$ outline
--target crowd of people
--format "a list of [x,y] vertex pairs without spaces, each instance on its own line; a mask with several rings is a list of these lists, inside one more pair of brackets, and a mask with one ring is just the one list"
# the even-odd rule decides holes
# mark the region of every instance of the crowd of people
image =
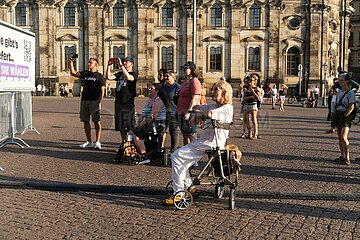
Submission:
[[[215,135],[220,147],[223,148],[229,135],[229,128],[225,127],[215,130],[206,119],[213,119],[228,127],[233,120],[233,112],[232,99],[233,93],[231,85],[223,78],[219,79],[210,89],[214,103],[207,104],[206,97],[207,86],[203,81],[199,80],[195,63],[189,60],[181,66],[183,78],[178,81],[174,72],[163,69],[158,70],[158,82],[148,86],[148,99],[137,122],[135,122],[135,103],[137,75],[134,71],[134,61],[130,56],[123,59],[114,58],[109,59],[106,70],[105,77],[97,71],[98,61],[94,58],[89,59],[87,70],[78,72],[74,69],[74,59],[70,58],[70,74],[81,79],[83,88],[80,106],[80,118],[84,125],[84,129],[87,141],[78,147],[84,148],[93,147],[101,150],[101,135],[100,112],[102,99],[106,91],[106,79],[116,81],[115,98],[115,131],[120,132],[120,142],[124,142],[131,137],[140,153],[145,155],[147,150],[143,141],[152,123],[169,132],[171,141],[172,176],[174,193],[178,191],[188,189],[192,184],[188,169],[205,155],[205,150],[215,147]],[[275,85],[268,84],[264,87],[261,83],[259,76],[255,74],[250,74],[244,78],[244,84],[239,86],[242,104],[241,111],[243,115],[243,138],[255,140],[262,138],[259,132],[258,113],[262,108],[263,101],[271,102],[272,109],[276,109],[276,104],[279,103],[279,111],[284,112],[284,104],[288,88],[285,84]],[[339,142],[340,156],[333,161],[350,165],[348,132],[351,126],[352,112],[355,107],[356,99],[354,93],[350,88],[351,79],[350,74],[339,74],[339,81],[334,80],[334,84],[329,92],[329,113],[327,118],[331,121],[331,129],[326,133],[333,133],[337,130]],[[208,126],[198,139],[195,134],[198,120],[191,117],[193,112],[202,116],[203,124]],[[316,85],[312,92],[312,106],[316,107],[320,89]],[[95,143],[92,142],[90,119],[94,122],[96,133]],[[164,200],[164,204],[173,204],[174,198],[171,196]],[[113,72],[111,66],[116,63],[121,69],[117,72]],[[182,136],[182,147],[180,147],[180,132]]]

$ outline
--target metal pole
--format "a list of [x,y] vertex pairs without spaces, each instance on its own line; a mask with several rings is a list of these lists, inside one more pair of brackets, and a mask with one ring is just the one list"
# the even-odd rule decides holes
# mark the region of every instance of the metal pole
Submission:
[[196,6],[196,0],[193,0],[193,25],[192,32],[193,36],[192,43],[192,60],[195,64],[196,62],[196,11],[197,13]]

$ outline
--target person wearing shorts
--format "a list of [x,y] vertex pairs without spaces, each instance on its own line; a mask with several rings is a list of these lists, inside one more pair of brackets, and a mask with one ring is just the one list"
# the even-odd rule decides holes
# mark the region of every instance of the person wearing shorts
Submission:
[[[83,88],[81,99],[80,108],[80,118],[83,123],[87,141],[79,146],[81,148],[94,147],[97,149],[101,149],[100,136],[101,138],[100,110],[101,108],[101,102],[105,92],[105,81],[103,75],[97,71],[98,63],[97,59],[91,57],[88,62],[88,70],[79,72],[76,72],[74,65],[74,59],[71,55],[70,60],[70,71],[71,75],[80,78]],[[96,132],[96,140],[94,145],[91,137],[91,132],[90,117],[94,123]]]
[[279,109],[280,111],[284,111],[284,104],[286,95],[286,91],[288,88],[285,84],[281,84],[279,90],[279,101],[280,105]]
[[[244,113],[244,122],[243,124],[245,125],[248,132],[248,135],[247,135],[249,139],[259,139],[262,137],[259,135],[258,128],[257,112],[258,113],[257,101],[259,97],[259,91],[257,87],[256,86],[256,79],[252,77],[248,76],[246,80],[247,88],[244,92],[244,109],[243,107]],[[252,120],[253,130],[251,130],[250,121],[250,115]]]
[[341,163],[346,165],[350,165],[350,155],[348,135],[351,126],[352,116],[352,112],[354,109],[356,101],[355,94],[350,88],[351,80],[350,74],[346,73],[341,73],[338,78],[340,83],[341,89],[336,95],[336,110],[333,116],[332,124],[337,128],[338,139],[340,152],[341,154],[339,158],[334,159],[334,162]]

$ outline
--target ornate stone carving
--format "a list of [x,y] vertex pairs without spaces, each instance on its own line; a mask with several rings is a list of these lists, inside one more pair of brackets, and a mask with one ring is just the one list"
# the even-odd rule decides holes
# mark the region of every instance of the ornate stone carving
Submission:
[[230,4],[232,8],[241,8],[241,7],[243,3],[243,1],[241,0],[230,0]]
[[82,0],[83,4],[87,5],[88,6],[103,6],[104,2],[104,0]]
[[149,7],[153,6],[154,2],[153,0],[133,0],[132,3],[134,5],[138,7]]
[[33,0],[33,3],[35,3],[39,6],[52,6],[56,3],[55,2],[54,0]]
[[271,6],[275,9],[279,10],[283,12],[284,12],[284,11],[286,7],[284,3],[283,4],[283,0],[273,0],[270,5]]

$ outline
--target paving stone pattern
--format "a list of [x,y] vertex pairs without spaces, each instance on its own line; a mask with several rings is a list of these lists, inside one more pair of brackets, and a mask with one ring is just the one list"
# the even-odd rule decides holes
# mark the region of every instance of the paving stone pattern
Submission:
[[[32,147],[22,149],[15,145],[9,145],[0,150],[0,166],[6,170],[0,173],[0,192],[1,196],[0,215],[0,239],[219,239],[360,239],[360,201],[328,201],[316,199],[300,200],[296,198],[296,194],[344,194],[359,193],[360,173],[360,162],[353,161],[350,166],[334,164],[331,160],[339,156],[336,135],[327,135],[323,133],[329,128],[329,122],[325,121],[326,108],[309,109],[294,105],[285,107],[285,112],[271,109],[271,105],[264,105],[264,110],[260,111],[260,132],[264,139],[248,140],[239,138],[242,132],[242,127],[239,123],[240,113],[240,103],[235,99],[236,116],[229,141],[239,146],[243,154],[239,191],[278,193],[294,193],[293,199],[278,199],[270,197],[236,198],[236,209],[232,211],[227,210],[228,198],[216,199],[208,194],[197,199],[188,211],[175,211],[170,207],[163,207],[160,202],[166,194],[144,194],[141,189],[163,189],[171,177],[171,168],[154,164],[142,166],[114,165],[108,161],[114,156],[119,140],[119,134],[113,131],[113,99],[104,99],[102,122],[103,127],[102,150],[80,149],[76,147],[83,142],[85,137],[78,115],[79,105],[79,98],[58,98],[36,97],[33,104],[33,125],[42,135],[30,131],[21,137]],[[4,188],[4,182],[16,183],[29,182],[44,184],[72,184],[123,187],[134,189],[134,193],[77,191],[49,191],[11,187]],[[350,132],[351,157],[360,156],[360,126],[354,126]],[[137,110],[141,111],[146,99],[136,99]],[[208,193],[214,188],[204,188]]]

